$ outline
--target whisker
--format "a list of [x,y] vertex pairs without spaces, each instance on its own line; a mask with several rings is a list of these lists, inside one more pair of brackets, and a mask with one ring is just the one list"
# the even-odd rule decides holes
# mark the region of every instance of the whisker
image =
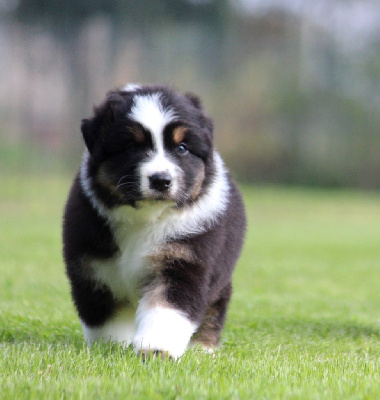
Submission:
[[128,174],[126,175],[124,175],[118,180],[117,185],[118,186],[123,179],[130,178],[134,178],[134,175]]
[[191,204],[192,203],[194,203],[194,201],[191,197],[191,196],[187,194],[183,194],[182,196],[176,196],[175,195],[174,200],[180,207],[184,206],[187,202]]
[[120,184],[115,188],[118,189],[122,187],[136,187],[135,183],[129,182],[124,183]]

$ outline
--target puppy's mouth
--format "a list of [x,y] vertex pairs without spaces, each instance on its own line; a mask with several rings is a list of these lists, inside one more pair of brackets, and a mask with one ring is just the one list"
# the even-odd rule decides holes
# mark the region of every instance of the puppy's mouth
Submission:
[[175,202],[175,200],[174,198],[169,191],[162,192],[153,190],[151,190],[143,196],[144,201],[145,200],[148,200],[160,202]]
[[158,202],[171,201],[175,201],[168,196],[163,195],[159,194],[159,195],[152,196],[144,198],[147,200],[150,200]]

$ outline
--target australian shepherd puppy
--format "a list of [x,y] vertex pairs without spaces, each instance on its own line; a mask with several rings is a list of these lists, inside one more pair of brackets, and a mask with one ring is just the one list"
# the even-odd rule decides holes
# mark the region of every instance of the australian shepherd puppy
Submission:
[[164,354],[176,359],[183,354],[191,340],[210,350],[218,345],[231,293],[231,277],[242,246],[245,229],[245,214],[241,197],[220,156],[213,148],[213,128],[211,120],[205,116],[199,99],[192,94],[180,95],[167,88],[130,85],[122,89],[109,92],[104,102],[94,109],[93,117],[82,121],[81,128],[86,147],[81,166],[72,186],[65,209],[63,230],[64,256],[74,302],[80,318],[86,340],[90,344],[96,340],[110,340],[132,345],[138,354]]

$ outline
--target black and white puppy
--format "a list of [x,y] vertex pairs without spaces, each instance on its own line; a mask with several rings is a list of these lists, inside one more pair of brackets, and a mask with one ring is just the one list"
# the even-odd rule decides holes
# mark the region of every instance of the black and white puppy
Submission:
[[218,345],[231,293],[231,276],[241,250],[245,228],[245,215],[242,200],[219,155],[213,148],[213,129],[211,120],[204,115],[199,99],[192,94],[180,95],[167,88],[130,85],[122,89],[110,92],[102,104],[95,108],[93,118],[82,120],[82,134],[87,148],[78,174],[73,183],[65,209],[63,233],[64,255],[73,298],[81,321],[85,337],[89,344],[96,340],[111,340],[132,345],[137,353],[160,352],[178,359],[192,340],[211,350]]

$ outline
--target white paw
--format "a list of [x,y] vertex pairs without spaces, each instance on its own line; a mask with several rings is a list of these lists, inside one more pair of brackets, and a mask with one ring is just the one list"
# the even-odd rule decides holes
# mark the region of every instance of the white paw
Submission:
[[159,306],[148,309],[141,301],[137,314],[137,330],[132,342],[136,353],[146,355],[150,352],[155,354],[160,353],[176,359],[183,355],[197,326],[192,322],[180,311]]

